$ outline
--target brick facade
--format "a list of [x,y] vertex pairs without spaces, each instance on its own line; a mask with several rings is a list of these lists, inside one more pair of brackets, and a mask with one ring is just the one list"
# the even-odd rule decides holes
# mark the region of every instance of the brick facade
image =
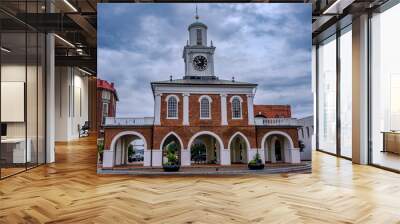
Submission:
[[[248,116],[247,99],[247,95],[241,94],[231,94],[227,96],[227,109],[228,125],[231,126],[244,126],[248,125]],[[233,96],[240,96],[243,101],[241,107],[242,105],[242,119],[233,119],[232,116],[232,106],[231,101]]]
[[[298,126],[266,126],[262,125],[258,126],[250,123],[248,104],[252,106],[252,102],[248,102],[250,95],[244,94],[203,94],[193,93],[184,95],[178,92],[174,93],[172,92],[159,94],[160,114],[160,125],[135,126],[105,127],[105,150],[114,151],[111,147],[111,143],[113,139],[117,140],[123,134],[128,134],[138,133],[144,137],[147,145],[145,149],[145,166],[161,166],[163,157],[162,150],[163,141],[172,134],[179,139],[181,151],[178,153],[183,165],[190,165],[191,154],[189,145],[193,139],[199,137],[203,134],[214,136],[217,140],[222,142],[222,146],[218,146],[219,152],[219,161],[222,165],[226,165],[230,164],[232,154],[237,153],[237,148],[230,146],[230,140],[234,138],[239,133],[250,146],[245,149],[247,153],[245,158],[249,161],[253,158],[257,151],[261,152],[263,160],[268,157],[264,149],[270,132],[275,136],[287,136],[289,141],[293,143],[293,148],[287,148],[285,152],[285,162],[290,161],[299,162],[298,141]],[[258,105],[253,107],[254,113],[260,112],[270,117],[291,117],[290,106],[270,105]],[[172,95],[178,98],[178,116],[175,120],[167,118],[168,99]],[[211,100],[210,107],[211,119],[200,119],[200,109],[201,105],[199,100],[202,96],[206,96]],[[234,96],[239,96],[241,99],[242,117],[239,119],[232,119],[232,105],[231,101]],[[226,113],[227,125],[222,125],[223,114],[221,105],[222,97],[226,97]],[[189,125],[183,125],[184,115],[184,98],[188,99],[187,104]],[[267,151],[274,149],[268,148]]]
[[[173,126],[182,125],[183,119],[183,98],[182,94],[176,93],[173,93],[169,94],[163,94],[161,97],[161,126]],[[167,97],[171,95],[174,95],[178,97],[178,117],[177,119],[173,119],[167,118]]]
[[197,133],[205,131],[213,132],[221,138],[223,142],[223,148],[226,149],[228,148],[229,140],[236,132],[240,132],[246,136],[250,143],[250,148],[256,148],[256,144],[255,140],[256,132],[254,126],[237,126],[233,127],[215,126],[178,126],[162,127],[154,126],[154,148],[159,150],[162,140],[171,132],[177,134],[182,141],[184,149],[187,149],[190,139]]
[[290,105],[254,105],[254,115],[257,116],[261,116],[267,118],[290,118],[291,116],[291,109]]
[[202,95],[203,97],[203,94],[191,94],[189,98],[189,118],[190,126],[219,126],[221,123],[221,105],[220,96],[216,94],[207,94],[212,100],[210,107],[212,112],[211,115],[211,119],[200,119],[200,104],[199,100]]
[[[269,127],[249,125],[248,120],[247,96],[243,94],[233,94],[227,96],[227,110],[228,126],[221,126],[221,104],[220,95],[216,94],[206,94],[212,99],[211,106],[211,119],[200,119],[200,107],[199,98],[205,94],[191,94],[189,97],[189,126],[182,125],[183,119],[183,94],[173,93],[168,94],[163,94],[161,98],[161,125],[139,127],[141,126],[123,127],[107,128],[105,136],[105,149],[110,149],[110,145],[113,138],[120,133],[126,131],[134,131],[143,135],[146,139],[148,149],[152,149],[156,150],[160,149],[162,141],[169,133],[173,132],[181,139],[183,144],[182,148],[187,150],[190,139],[197,133],[204,131],[208,131],[216,134],[223,140],[223,149],[228,149],[229,141],[238,131],[246,137],[250,144],[250,148],[261,148],[261,142],[263,137],[270,131],[278,131],[286,133],[291,137],[294,147],[298,147],[298,134],[297,127]],[[167,119],[167,102],[166,100],[169,95],[173,95],[177,96],[179,100],[178,105],[178,119]],[[242,119],[232,119],[231,98],[234,96],[239,96],[243,99],[242,106]],[[284,115],[290,115],[290,106],[273,106],[267,105],[263,108],[270,116],[274,110],[281,112]],[[257,105],[258,112],[264,105]],[[256,112],[256,105],[254,109]]]
[[239,132],[246,136],[250,144],[250,148],[261,148],[261,141],[265,135],[272,131],[278,131],[286,133],[291,137],[294,147],[298,148],[298,133],[297,128],[291,127],[284,128],[280,127],[276,128],[269,127],[249,126],[237,126],[233,127],[215,126],[204,127],[204,126],[179,126],[159,126],[127,127],[122,127],[106,128],[104,139],[105,141],[105,149],[109,150],[113,139],[120,133],[128,131],[132,131],[140,133],[145,137],[147,145],[147,150],[152,148],[155,150],[159,150],[163,139],[167,137],[169,133],[173,132],[181,139],[183,144],[182,148],[187,150],[190,139],[197,133],[204,131],[212,132],[219,136],[223,141],[223,148],[228,149],[229,141],[237,132]]
[[105,128],[104,141],[104,146],[105,150],[110,150],[111,144],[114,138],[119,134],[125,132],[133,131],[139,133],[144,136],[145,139],[147,144],[147,150],[151,149],[151,148],[153,144],[153,127],[145,126],[141,127],[137,126],[133,127],[111,127],[113,128],[107,127]]

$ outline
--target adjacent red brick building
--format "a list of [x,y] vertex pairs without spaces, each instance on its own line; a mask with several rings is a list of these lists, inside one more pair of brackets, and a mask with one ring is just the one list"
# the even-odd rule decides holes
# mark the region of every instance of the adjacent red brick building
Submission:
[[254,111],[255,117],[272,118],[291,118],[291,109],[290,105],[254,105]]
[[104,122],[104,118],[107,117],[115,117],[116,115],[116,104],[118,100],[118,97],[116,89],[114,87],[114,83],[109,83],[109,82],[105,80],[97,79],[97,123],[96,125],[100,135],[102,135],[102,126]]

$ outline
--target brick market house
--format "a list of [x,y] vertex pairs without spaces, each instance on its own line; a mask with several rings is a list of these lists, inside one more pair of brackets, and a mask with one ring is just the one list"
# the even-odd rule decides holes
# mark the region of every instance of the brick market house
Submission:
[[[207,44],[207,26],[197,20],[188,27],[189,39],[183,50],[183,57],[185,64],[185,76],[181,79],[172,79],[172,77],[165,81],[155,81],[151,83],[154,99],[154,117],[130,118],[106,117],[104,124],[104,149],[102,168],[110,168],[123,165],[129,165],[128,158],[128,146],[136,139],[140,139],[142,143],[143,159],[142,166],[147,167],[161,167],[165,157],[165,149],[168,144],[173,141],[178,144],[179,158],[181,166],[191,166],[195,164],[217,164],[225,166],[238,163],[248,163],[258,151],[263,161],[267,163],[300,163],[300,152],[298,138],[299,121],[291,116],[291,110],[289,105],[254,105],[253,100],[256,92],[257,84],[230,80],[219,79],[214,73],[214,52],[216,48],[213,43]],[[194,145],[200,145],[204,155],[200,158],[192,158],[191,151]]]

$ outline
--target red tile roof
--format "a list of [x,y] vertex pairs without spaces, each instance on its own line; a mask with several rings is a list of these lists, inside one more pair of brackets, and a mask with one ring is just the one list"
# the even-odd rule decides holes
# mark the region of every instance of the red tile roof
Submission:
[[109,91],[115,94],[115,95],[118,101],[118,99],[117,92],[115,88],[114,89],[114,84],[113,82],[109,83],[108,81],[100,79],[97,79],[97,88],[100,89],[104,89]]
[[259,116],[269,118],[290,118],[291,116],[291,109],[290,105],[254,105],[254,114],[256,117]]

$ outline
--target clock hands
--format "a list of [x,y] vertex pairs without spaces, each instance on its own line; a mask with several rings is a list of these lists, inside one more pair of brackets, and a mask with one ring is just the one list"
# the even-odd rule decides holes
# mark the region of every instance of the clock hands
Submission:
[[207,61],[206,57],[202,56],[203,55],[199,55],[195,57],[193,61],[193,65],[196,70],[201,71],[205,70],[207,66]]

